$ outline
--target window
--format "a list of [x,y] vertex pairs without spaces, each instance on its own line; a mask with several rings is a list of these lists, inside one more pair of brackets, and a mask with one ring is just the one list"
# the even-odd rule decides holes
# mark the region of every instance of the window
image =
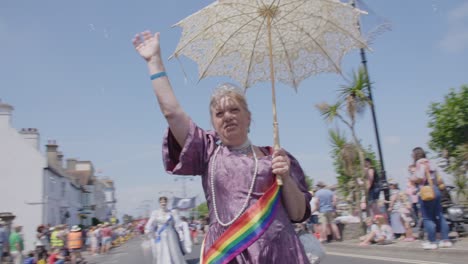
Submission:
[[66,196],[65,195],[66,189],[65,191],[66,187],[66,182],[61,182],[61,196],[62,198]]

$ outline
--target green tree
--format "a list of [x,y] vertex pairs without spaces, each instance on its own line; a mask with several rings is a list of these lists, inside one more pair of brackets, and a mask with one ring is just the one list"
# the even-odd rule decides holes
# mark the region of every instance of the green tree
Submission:
[[199,217],[203,217],[208,216],[208,209],[207,202],[203,202],[205,203],[202,203],[196,207],[197,212],[198,210],[198,215]]
[[453,153],[452,157],[450,157],[450,161],[447,170],[451,172],[453,176],[453,182],[457,189],[457,199],[463,202],[467,202],[468,195],[468,180],[467,176],[468,166],[468,143],[466,143],[457,147]]
[[310,190],[314,188],[314,179],[307,175],[305,175],[305,179],[308,191],[309,190]]
[[463,85],[458,92],[454,89],[451,89],[449,93],[445,97],[443,102],[435,102],[431,103],[428,112],[430,120],[427,126],[431,129],[430,136],[429,147],[440,154],[445,157],[452,157],[458,146],[468,143],[468,85]]
[[[329,130],[329,137],[330,145],[332,148],[330,153],[333,159],[333,164],[337,178],[339,192],[351,203],[353,210],[357,210],[359,198],[359,193],[363,191],[361,187],[354,179],[357,177],[356,172],[360,170],[356,169],[360,166],[359,154],[357,153],[357,149],[352,142],[348,142],[345,134],[336,129],[337,130]],[[365,157],[370,158],[373,165],[376,169],[378,171],[376,155],[372,150],[371,145],[368,148],[363,150]]]
[[346,164],[344,164],[344,159],[342,159],[342,151],[347,143],[346,136],[338,130],[329,130],[329,139],[332,149],[330,153],[333,159],[333,165],[335,169],[337,176],[338,188],[341,193],[346,197],[350,194],[351,190],[350,189],[349,183],[352,179],[352,175],[347,174],[345,171]]
[[462,194],[465,200],[467,195],[468,178],[466,177],[468,165],[468,85],[462,85],[459,91],[452,89],[444,98],[443,102],[435,102],[431,103],[429,108],[428,113],[430,119],[428,125],[431,130],[430,135],[429,147],[438,153],[440,157],[444,158],[447,162],[447,166],[444,166],[444,170],[448,173],[453,175],[454,179],[453,183],[457,188],[457,194],[459,199]]

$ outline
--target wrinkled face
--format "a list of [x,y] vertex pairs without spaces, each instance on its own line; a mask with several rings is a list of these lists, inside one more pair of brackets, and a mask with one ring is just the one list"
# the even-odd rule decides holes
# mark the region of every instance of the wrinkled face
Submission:
[[221,98],[211,109],[211,117],[213,126],[224,144],[228,146],[238,146],[242,144],[246,141],[251,119],[248,111],[234,99],[226,96]]

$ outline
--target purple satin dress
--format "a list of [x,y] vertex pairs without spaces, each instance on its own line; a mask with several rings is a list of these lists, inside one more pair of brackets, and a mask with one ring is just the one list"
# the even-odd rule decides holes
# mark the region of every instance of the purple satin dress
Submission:
[[[212,204],[212,198],[210,178],[210,171],[213,155],[219,140],[214,131],[205,131],[191,122],[189,134],[183,147],[178,144],[169,129],[163,141],[163,160],[168,173],[179,175],[201,175],[203,187],[209,210],[209,229],[205,239],[205,249],[206,251],[227,228],[222,226],[217,222]],[[279,207],[275,219],[265,233],[254,243],[229,263],[270,264],[276,263],[281,264],[289,263],[300,264],[309,264],[302,245],[296,234],[282,202]],[[218,211],[221,221],[226,223],[233,219],[244,203],[252,180],[254,167],[254,159],[241,154],[231,153],[227,147],[221,147],[216,159],[214,181]],[[273,183],[274,179],[271,169],[271,156],[266,156],[258,159],[258,174],[252,195],[248,204],[249,207],[256,202]],[[291,176],[305,196],[305,201],[307,208],[303,221],[310,216],[310,208],[309,204],[311,196],[307,189],[304,174],[297,160],[290,155],[291,163]],[[267,147],[261,147],[262,152],[268,154]]]

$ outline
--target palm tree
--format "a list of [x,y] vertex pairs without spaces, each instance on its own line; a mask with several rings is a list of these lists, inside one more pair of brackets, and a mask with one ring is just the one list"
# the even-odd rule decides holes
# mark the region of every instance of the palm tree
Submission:
[[344,151],[342,151],[347,143],[346,135],[337,129],[329,129],[329,139],[331,147],[332,147],[331,154],[335,159],[334,162],[335,170],[338,175],[337,177],[338,183],[338,187],[342,194],[347,197],[351,191],[349,187],[349,182],[353,179],[352,174],[347,174],[349,166],[348,164],[344,164],[344,160],[348,160],[348,158],[343,158]]
[[345,135],[338,130],[329,130],[329,137],[332,148],[332,156],[335,157],[334,165],[337,173],[338,186],[341,193],[345,196],[347,201],[350,202],[352,212],[358,211],[358,205],[360,189],[357,179],[359,176],[357,167],[359,167],[358,156],[358,151],[356,146],[352,143],[347,142]]
[[[322,116],[326,121],[331,122],[337,119],[347,126],[352,134],[353,144],[347,146],[347,152],[350,153],[357,152],[360,164],[359,168],[353,168],[354,172],[352,175],[354,175],[355,184],[360,187],[359,180],[363,181],[365,177],[364,158],[364,150],[356,133],[356,122],[357,116],[363,113],[366,107],[370,105],[371,102],[368,96],[368,90],[369,82],[368,77],[364,69],[360,68],[358,71],[353,73],[352,81],[346,85],[342,85],[339,91],[339,96],[338,100],[335,104],[321,103],[316,105]],[[367,187],[362,185],[361,190],[365,197],[367,197]]]

